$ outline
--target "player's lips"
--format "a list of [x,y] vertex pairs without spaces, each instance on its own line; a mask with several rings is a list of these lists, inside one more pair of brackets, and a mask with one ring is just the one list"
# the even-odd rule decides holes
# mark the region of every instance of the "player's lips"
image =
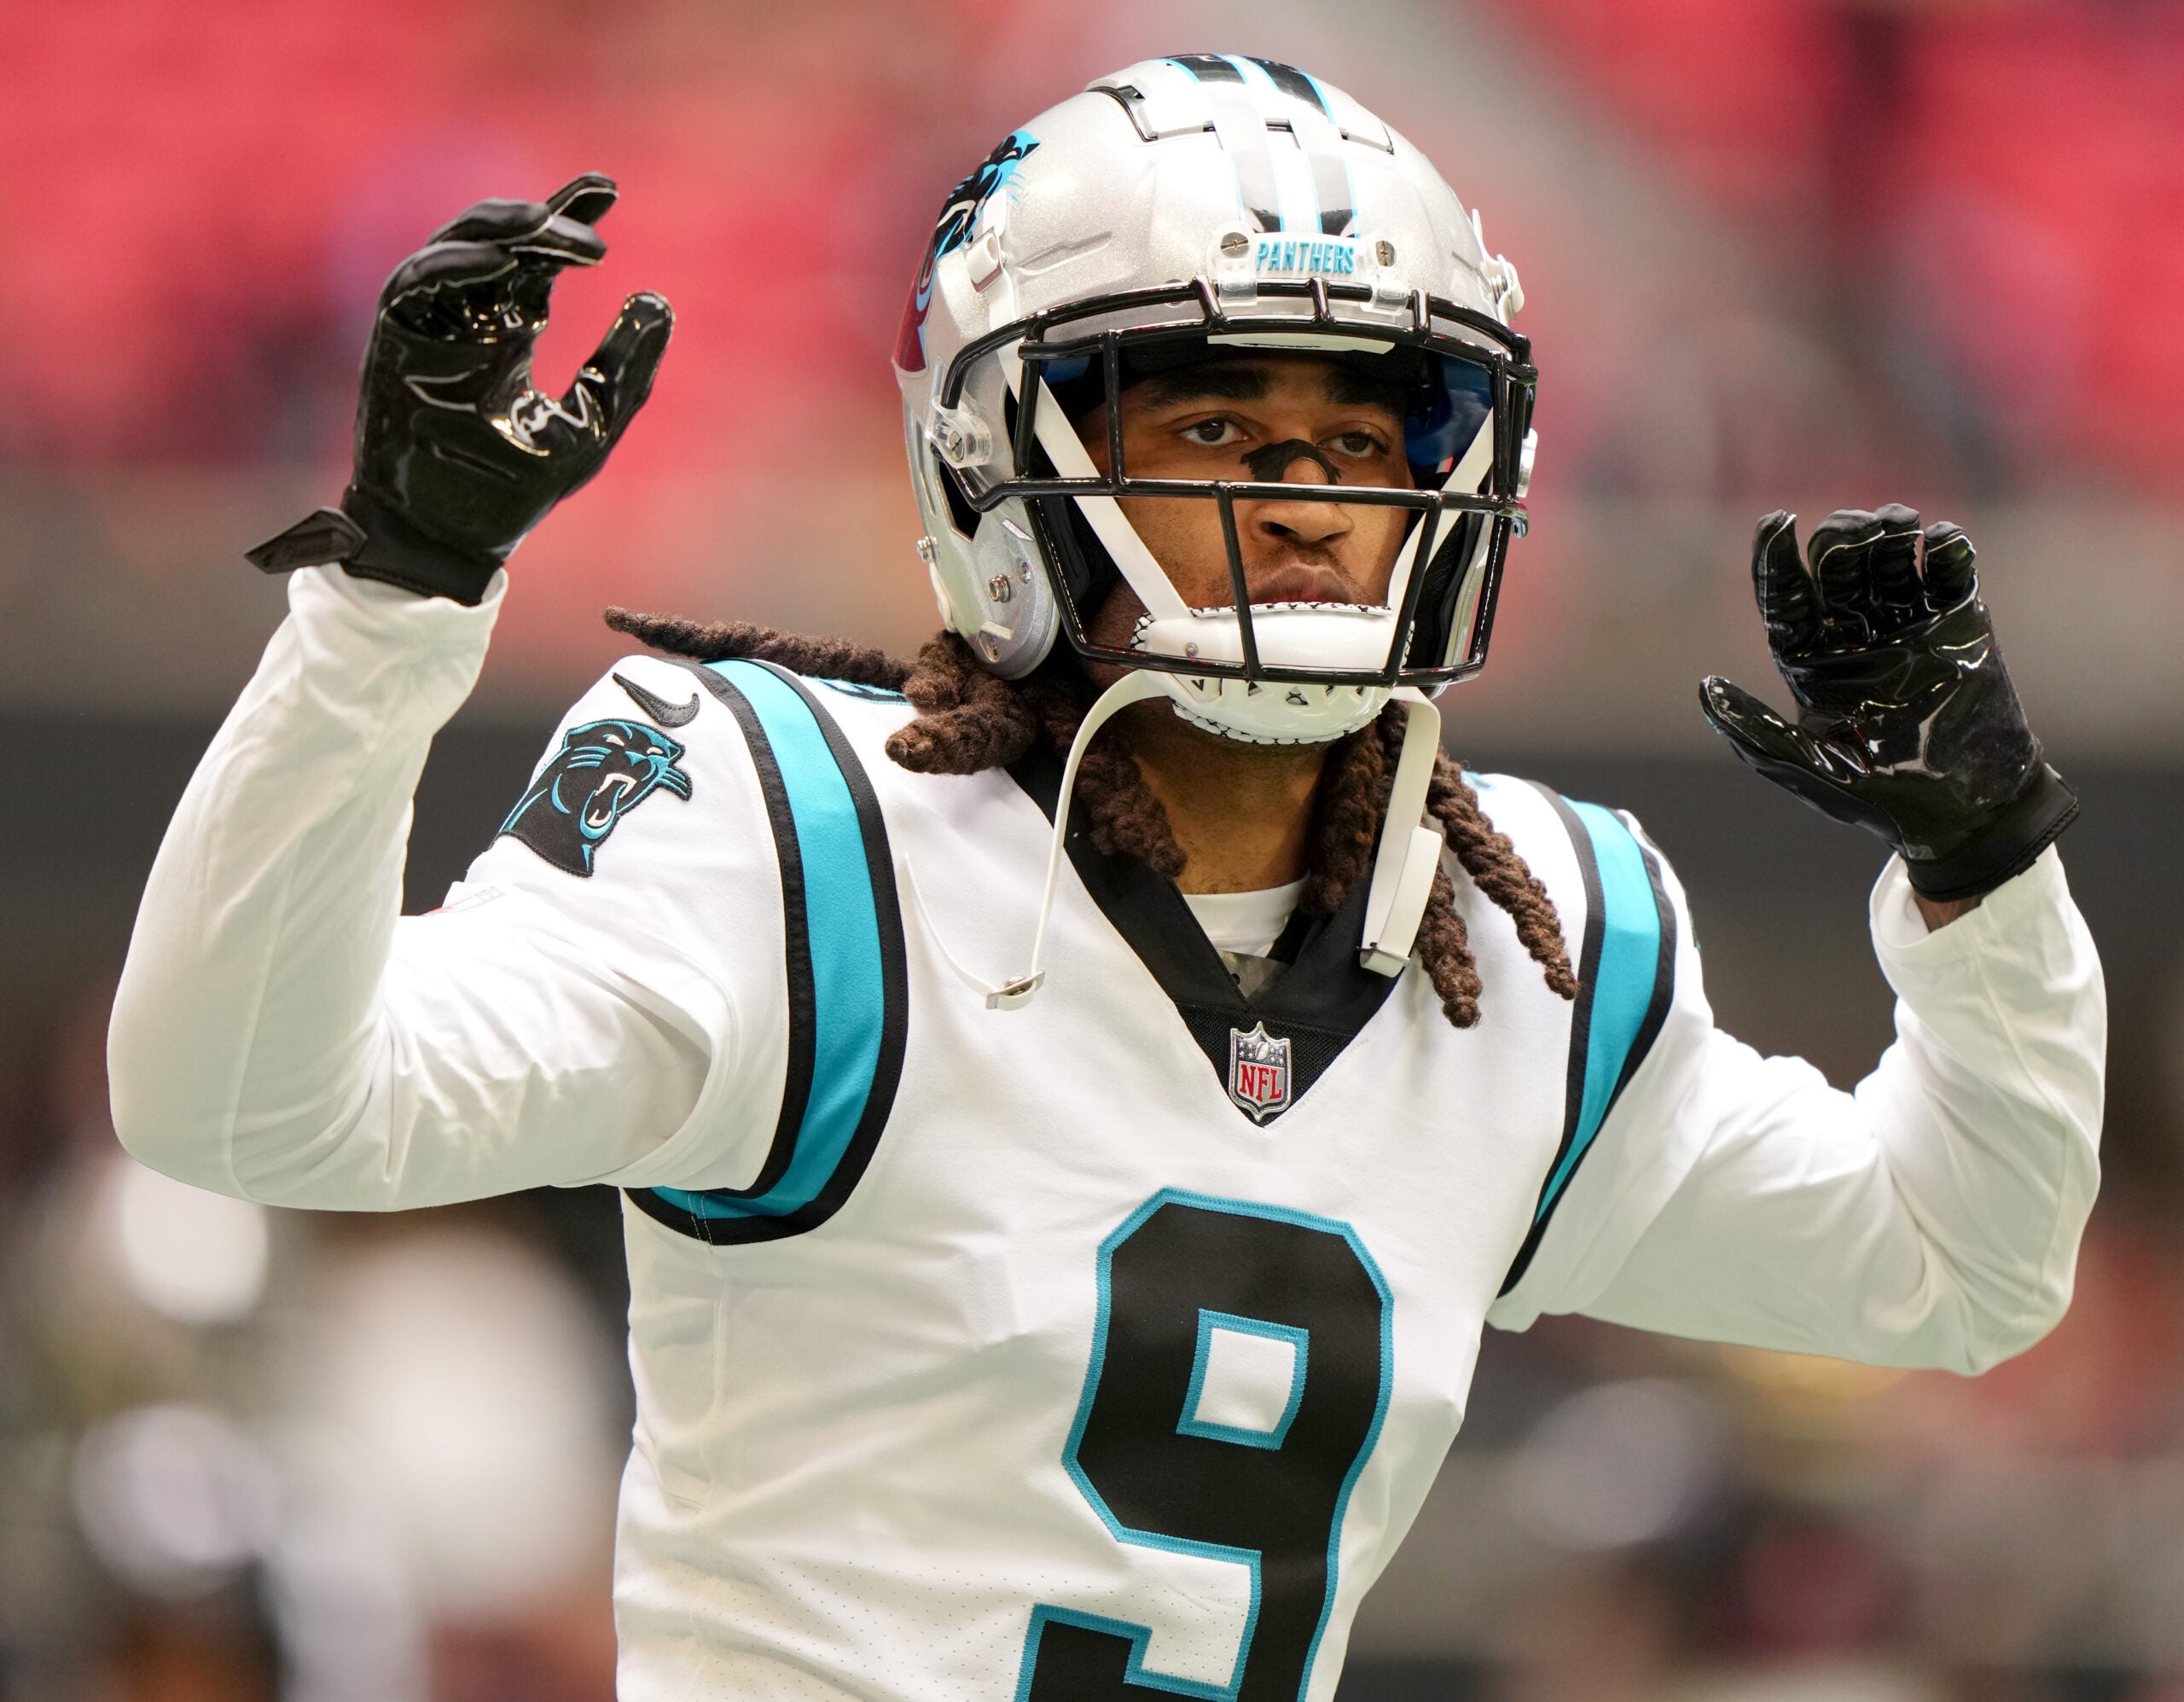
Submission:
[[1354,603],[1359,600],[1355,590],[1338,571],[1330,566],[1292,561],[1268,568],[1249,570],[1246,581],[1253,604],[1285,603]]

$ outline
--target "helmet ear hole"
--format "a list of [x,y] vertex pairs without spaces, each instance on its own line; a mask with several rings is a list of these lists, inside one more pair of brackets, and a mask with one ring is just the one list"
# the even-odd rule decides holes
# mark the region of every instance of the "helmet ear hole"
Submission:
[[976,536],[982,516],[963,493],[954,474],[933,450],[931,453],[935,483],[944,497],[951,522],[958,533],[967,540]]

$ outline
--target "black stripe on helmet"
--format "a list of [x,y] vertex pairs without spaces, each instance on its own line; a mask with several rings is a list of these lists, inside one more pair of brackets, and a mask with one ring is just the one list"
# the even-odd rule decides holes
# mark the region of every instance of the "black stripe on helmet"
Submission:
[[1281,200],[1271,151],[1271,139],[1267,122],[1240,71],[1222,61],[1234,81],[1227,86],[1208,86],[1206,96],[1217,134],[1237,177],[1240,198],[1262,231],[1279,231],[1287,229],[1280,213]]
[[1320,233],[1326,235],[1345,235],[1354,218],[1351,183],[1347,166],[1337,152],[1342,139],[1320,90],[1310,76],[1291,65],[1253,57],[1247,61],[1263,71],[1278,90],[1310,109],[1287,125],[1297,143],[1308,158],[1319,206]]
[[1350,182],[1345,162],[1321,148],[1307,145],[1305,150],[1314,176],[1316,192],[1320,204],[1321,235],[1337,236],[1346,235],[1356,214],[1350,204]]
[[1312,106],[1323,113],[1328,111],[1313,80],[1300,70],[1282,62],[1253,57],[1251,61],[1263,70],[1282,92]]
[[1221,55],[1210,54],[1190,54],[1170,56],[1170,62],[1179,65],[1201,82],[1241,84],[1245,81],[1242,73]]

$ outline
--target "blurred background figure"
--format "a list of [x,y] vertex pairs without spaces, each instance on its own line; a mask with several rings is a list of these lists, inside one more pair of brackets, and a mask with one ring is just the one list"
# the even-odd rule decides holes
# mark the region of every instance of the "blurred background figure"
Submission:
[[7,1696],[310,1702],[482,1702],[505,1695],[581,1702],[612,1695],[611,1515],[628,1401],[613,1327],[585,1268],[593,1249],[558,1246],[551,1214],[506,1206],[379,1221],[281,1214],[175,1183],[123,1155],[105,1121],[101,1054],[107,988],[96,988],[63,1021],[53,1079],[63,1139],[36,1185],[11,1201],[0,1330],[0,1656]]
[[1444,705],[1461,753],[1637,810],[1688,881],[1723,1025],[1853,1080],[1889,1037],[1889,1002],[1864,943],[1871,853],[1747,777],[1705,730],[1692,698],[1701,672],[1764,677],[1743,564],[1756,515],[1904,500],[1972,531],[2028,707],[2086,800],[2067,862],[2107,961],[2114,1026],[2106,1182],[2069,1320],[2035,1351],[1974,1383],[1654,1340],[1573,1320],[1488,1342],[1470,1419],[1410,1542],[1361,1617],[1345,1697],[1734,1702],[2170,1702],[2184,1684],[2184,903],[2170,868],[2184,802],[2184,6],[2169,0],[1380,0],[1332,9],[1297,0],[815,0],[793,9],[701,0],[387,0],[368,17],[326,0],[90,0],[0,13],[0,733],[15,759],[0,857],[0,1701],[601,1702],[612,1693],[608,1521],[628,1418],[615,1203],[591,1190],[381,1222],[272,1212],[194,1192],[128,1162],[107,1125],[102,1046],[109,986],[166,813],[282,607],[238,552],[340,490],[369,308],[386,269],[462,205],[604,169],[624,186],[605,266],[563,279],[540,369],[556,388],[629,288],[667,294],[678,333],[651,406],[603,477],[527,543],[480,693],[440,741],[419,799],[409,902],[428,909],[498,824],[566,700],[619,651],[596,617],[608,601],[915,645],[932,626],[886,362],[904,286],[945,190],[1020,118],[1134,58],[1219,45],[1310,66],[1405,128],[1522,269],[1542,376],[1532,534],[1514,553],[1491,668]]

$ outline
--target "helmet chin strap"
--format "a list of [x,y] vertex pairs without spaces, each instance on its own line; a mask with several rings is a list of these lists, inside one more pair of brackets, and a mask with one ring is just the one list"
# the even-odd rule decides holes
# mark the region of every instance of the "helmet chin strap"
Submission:
[[[1440,735],[1440,716],[1435,706],[1414,688],[1403,688],[1393,694],[1406,712],[1407,723],[1388,812],[1374,860],[1360,948],[1360,963],[1369,971],[1392,978],[1400,974],[1409,961],[1444,844],[1442,834],[1420,825]],[[939,951],[953,973],[982,998],[988,1009],[1014,1010],[1029,1003],[1044,980],[1043,956],[1050,916],[1066,848],[1071,804],[1082,760],[1092,740],[1112,716],[1132,703],[1169,694],[1168,676],[1155,670],[1132,670],[1103,692],[1088,710],[1069,749],[1055,807],[1047,868],[1028,969],[996,986],[967,971],[941,944]],[[914,880],[905,880],[928,932],[940,944]]]
[[1114,714],[1132,703],[1166,694],[1164,676],[1150,671],[1133,670],[1104,691],[1088,710],[1068,752],[1056,803],[1048,863],[1029,967],[1024,973],[997,987],[985,990],[985,1006],[990,1009],[1017,1009],[1029,1002],[1044,979],[1043,954],[1050,915],[1065,851],[1072,799],[1083,756],[1095,735]]
[[[1073,498],[1121,575],[1148,613],[1157,619],[1183,619],[1189,613],[1179,593],[1113,497],[1086,496]],[[1037,398],[1033,421],[1034,434],[1061,477],[1092,480],[1102,476],[1042,375],[1036,380]]]
[[1360,948],[1360,964],[1372,972],[1391,977],[1400,974],[1409,959],[1446,840],[1439,831],[1420,825],[1440,740],[1441,719],[1438,707],[1414,688],[1399,688],[1391,696],[1406,712],[1406,727],[1390,803],[1375,857]]

